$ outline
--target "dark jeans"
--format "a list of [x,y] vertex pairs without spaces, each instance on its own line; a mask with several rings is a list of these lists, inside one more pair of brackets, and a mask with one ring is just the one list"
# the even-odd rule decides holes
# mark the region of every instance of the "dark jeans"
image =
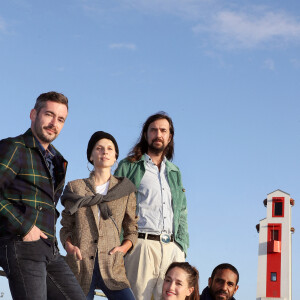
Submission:
[[107,297],[110,300],[135,300],[135,298],[131,289],[130,288],[126,288],[121,290],[111,290],[107,288],[103,280],[99,269],[98,258],[98,252],[95,260],[95,264],[94,267],[92,280],[89,292],[86,299],[89,300],[93,300],[94,298],[94,291],[96,287],[100,288]]
[[9,283],[10,289],[13,299],[44,300],[49,299],[61,300],[65,299],[76,300],[81,300],[86,299],[84,294],[75,277],[62,256],[60,255],[56,245],[47,241],[42,239],[31,242],[24,242],[20,240],[0,239],[0,265],[6,273]]

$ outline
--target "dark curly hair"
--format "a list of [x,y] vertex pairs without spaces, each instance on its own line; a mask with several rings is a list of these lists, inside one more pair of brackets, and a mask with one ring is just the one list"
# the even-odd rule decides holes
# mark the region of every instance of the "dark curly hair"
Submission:
[[215,267],[211,275],[211,280],[213,281],[214,278],[218,270],[222,270],[227,269],[231,270],[232,272],[236,274],[237,278],[237,280],[236,284],[238,284],[239,280],[239,273],[237,269],[232,265],[228,263],[222,263]]

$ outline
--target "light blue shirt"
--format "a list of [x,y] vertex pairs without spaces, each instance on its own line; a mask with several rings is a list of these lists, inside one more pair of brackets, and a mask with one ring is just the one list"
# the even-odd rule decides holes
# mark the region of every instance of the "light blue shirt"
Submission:
[[137,195],[137,201],[138,207],[137,207],[139,219],[138,224],[138,231],[140,232],[154,234],[160,234],[164,232],[169,234],[173,234],[173,217],[172,198],[167,176],[166,166],[165,162],[167,158],[164,158],[161,164],[160,171],[147,154],[145,154],[145,173],[140,184]]

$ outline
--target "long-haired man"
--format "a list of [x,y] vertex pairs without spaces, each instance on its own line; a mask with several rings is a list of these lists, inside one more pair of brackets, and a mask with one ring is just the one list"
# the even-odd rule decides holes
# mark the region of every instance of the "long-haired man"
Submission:
[[135,296],[139,300],[151,300],[152,294],[155,300],[161,299],[162,285],[166,270],[172,261],[184,261],[189,242],[187,227],[187,207],[185,193],[182,183],[179,169],[171,161],[174,154],[174,128],[172,120],[166,113],[160,112],[149,117],[144,124],[138,143],[132,149],[127,158],[121,161],[114,175],[128,177],[137,187],[137,212],[139,217],[138,226],[138,242],[132,252],[125,257],[126,272]]

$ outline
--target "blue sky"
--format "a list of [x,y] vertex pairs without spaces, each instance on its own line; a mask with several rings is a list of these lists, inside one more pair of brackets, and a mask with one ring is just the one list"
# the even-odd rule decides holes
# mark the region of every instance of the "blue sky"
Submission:
[[[258,236],[254,226],[267,215],[262,202],[270,192],[280,189],[290,194],[297,201],[292,210],[292,225],[297,230],[293,236],[293,299],[300,299],[300,270],[300,242],[299,237],[300,221],[299,202],[300,104],[300,1],[294,1],[141,0],[105,1],[98,0],[40,1],[10,0],[0,2],[0,60],[1,138],[18,135],[30,126],[29,113],[39,93],[53,90],[64,93],[70,100],[69,115],[63,131],[54,144],[69,161],[67,181],[88,176],[86,165],[86,148],[90,135],[97,130],[104,130],[114,135],[119,144],[122,159],[137,140],[143,123],[149,115],[162,110],[168,112],[173,119],[175,127],[175,163],[180,167],[188,199],[190,243],[187,260],[199,269],[201,290],[205,287],[213,267],[222,262],[232,262],[240,272],[241,279],[237,299],[254,300],[256,295]],[[2,277],[0,284],[5,299],[10,299],[6,280]]]

